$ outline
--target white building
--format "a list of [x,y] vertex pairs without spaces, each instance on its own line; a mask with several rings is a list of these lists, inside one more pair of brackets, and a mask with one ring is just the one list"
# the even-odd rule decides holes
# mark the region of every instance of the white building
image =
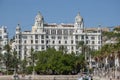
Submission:
[[[3,54],[7,51],[3,50],[3,49],[6,44],[8,44],[8,37],[7,28],[5,26],[1,26],[0,29],[0,54]],[[6,70],[5,69],[5,65],[4,65],[2,60],[0,60],[0,71]]]
[[5,26],[1,26],[3,27],[0,27],[0,51],[2,51],[4,46],[8,43],[8,37],[7,28]]
[[44,18],[39,12],[35,18],[35,22],[33,26],[32,27],[32,31],[26,31],[22,32],[21,29],[20,25],[18,24],[16,28],[15,45],[15,49],[17,52],[19,56],[19,58],[23,59],[29,56],[32,47],[35,51],[40,51],[45,50],[49,47],[53,47],[57,50],[59,50],[60,47],[63,46],[65,47],[67,53],[69,53],[73,52],[77,54],[80,52],[80,49],[77,48],[78,42],[83,41],[84,41],[84,44],[89,46],[90,48],[98,50],[100,47],[101,49],[101,30],[99,28],[95,31],[86,31],[86,29],[84,27],[84,23],[83,19],[78,12],[77,17],[76,15],[75,20],[74,24],[54,24],[44,23]]

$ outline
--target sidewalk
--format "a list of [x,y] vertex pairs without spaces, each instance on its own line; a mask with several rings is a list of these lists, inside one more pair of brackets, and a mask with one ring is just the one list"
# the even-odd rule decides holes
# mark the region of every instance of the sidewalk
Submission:
[[109,78],[105,78],[101,77],[102,78],[94,76],[93,79],[94,80],[111,80]]
[[120,79],[111,79],[107,77],[101,77],[95,76],[94,75],[93,80],[120,80]]

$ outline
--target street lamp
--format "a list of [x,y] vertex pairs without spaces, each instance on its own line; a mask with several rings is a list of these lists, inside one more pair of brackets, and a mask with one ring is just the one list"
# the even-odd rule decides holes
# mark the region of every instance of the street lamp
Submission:
[[34,50],[35,49],[31,48],[31,54],[32,66],[33,67],[32,72],[33,78],[35,74],[34,63]]

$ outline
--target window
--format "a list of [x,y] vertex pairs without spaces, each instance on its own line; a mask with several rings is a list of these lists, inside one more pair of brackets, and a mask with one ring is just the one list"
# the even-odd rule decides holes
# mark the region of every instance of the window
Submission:
[[46,29],[45,32],[46,30],[46,34],[50,34],[50,30]]
[[100,42],[102,41],[98,41],[98,44],[102,43]]
[[15,37],[17,40],[17,35]]
[[61,41],[59,41],[59,44],[61,44]]
[[8,35],[4,35],[4,38],[8,38]]
[[86,43],[87,44],[90,42],[87,40]]
[[14,41],[17,43],[17,40]]
[[51,42],[54,44],[55,42],[56,41]]
[[42,45],[44,42],[44,40],[41,40]]
[[66,36],[64,36],[64,39],[68,39],[68,37]]
[[47,44],[50,42],[47,40],[46,43]]
[[24,40],[24,43],[26,43],[26,40]]
[[35,49],[38,49],[38,46],[35,46]]
[[44,46],[42,46],[42,50],[44,50]]
[[0,36],[0,39],[2,39],[2,36]]
[[21,43],[20,39],[19,42],[20,43]]
[[71,49],[73,50],[74,49],[72,45]]
[[27,47],[25,46],[24,45],[24,50],[27,51]]
[[49,46],[46,46],[46,48],[49,48]]
[[33,44],[33,40],[31,40],[31,44]]
[[24,51],[24,56],[26,60],[27,53],[28,52]]
[[78,35],[76,35],[75,38],[78,39]]
[[4,29],[4,33],[6,33],[6,29]]
[[88,39],[88,36],[86,36],[86,39]]
[[65,41],[65,44],[67,44],[67,41]]
[[21,35],[18,35],[19,39],[21,38]]
[[60,35],[62,35],[62,30],[60,29],[61,30],[57,30],[57,34]]
[[92,36],[91,39],[94,40],[95,38],[96,37]]
[[71,44],[73,44],[73,40],[71,40]]
[[49,38],[48,34],[47,36],[46,34],[46,38]]
[[76,41],[76,44],[78,44],[78,41]]
[[44,35],[41,35],[41,39],[44,39]]
[[51,36],[52,39],[55,39],[55,36]]
[[27,39],[27,36],[23,35],[22,37],[23,39]]
[[34,36],[31,36],[31,40],[33,37]]
[[35,35],[35,39],[38,39],[38,35]]
[[63,37],[59,36],[58,35],[58,39],[61,39]]
[[81,35],[81,39],[84,39],[84,35]]
[[101,36],[98,36],[98,40],[101,40]]
[[74,34],[73,33],[73,30],[70,30],[70,35]]
[[93,42],[92,40],[92,44],[95,44],[94,40]]
[[68,30],[64,30],[63,33],[64,35],[68,35]]
[[32,65],[32,62],[29,62],[29,65]]
[[35,43],[38,43],[38,40],[35,40]]
[[21,49],[21,46],[19,46],[19,49]]
[[51,30],[51,34],[56,34],[56,30],[52,29],[54,30]]

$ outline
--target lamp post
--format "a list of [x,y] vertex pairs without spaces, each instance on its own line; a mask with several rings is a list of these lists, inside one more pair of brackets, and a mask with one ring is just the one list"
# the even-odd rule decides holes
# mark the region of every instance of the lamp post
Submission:
[[34,54],[33,56],[32,60],[33,58],[32,63],[33,69],[32,74],[35,75],[34,63]]
[[2,62],[0,60],[0,70],[2,73]]
[[31,49],[31,55],[32,65],[33,69],[32,67],[32,72],[33,78],[35,74],[34,63],[34,51],[32,47]]

